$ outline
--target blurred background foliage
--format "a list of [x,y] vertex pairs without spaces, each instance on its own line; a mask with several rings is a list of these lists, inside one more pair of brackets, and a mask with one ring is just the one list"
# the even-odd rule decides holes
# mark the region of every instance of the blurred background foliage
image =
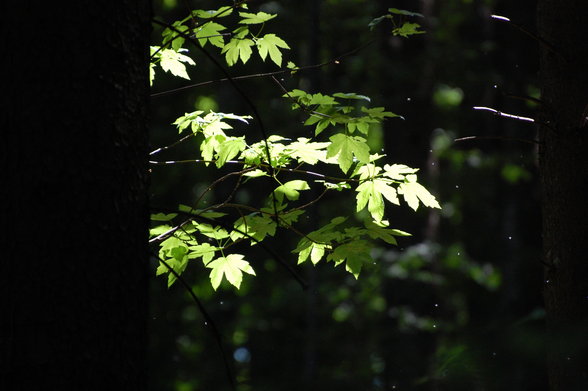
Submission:
[[[373,251],[377,261],[357,279],[327,263],[298,268],[311,287],[305,291],[258,248],[246,249],[258,277],[244,279],[240,292],[230,288],[214,293],[206,270],[194,264],[184,275],[219,327],[241,390],[543,390],[546,384],[543,357],[542,265],[539,260],[540,226],[537,188],[535,127],[471,109],[477,105],[533,118],[535,108],[523,96],[537,96],[538,51],[534,42],[509,25],[490,19],[491,14],[504,15],[533,32],[535,1],[479,0],[364,1],[360,0],[249,1],[251,9],[280,14],[265,28],[286,40],[292,49],[284,58],[301,66],[321,63],[353,51],[335,64],[293,76],[285,74],[281,81],[287,89],[300,88],[313,92],[355,92],[372,97],[372,103],[404,116],[386,121],[369,140],[371,147],[386,150],[386,163],[401,163],[420,168],[419,178],[440,200],[443,210],[419,210],[416,214],[407,208],[387,209],[392,226],[412,233],[412,237],[400,239],[398,248],[375,243]],[[167,289],[165,278],[153,278],[151,297],[150,385],[153,391],[229,390],[221,359],[209,326],[180,285]],[[172,122],[187,111],[212,109],[246,116],[248,108],[228,83],[218,83],[152,97],[152,147],[167,145],[178,139]],[[152,206],[173,208],[179,203],[190,204],[219,174],[195,165],[152,167]],[[311,137],[311,127],[302,127],[302,117],[292,112],[279,87],[270,78],[253,78],[239,83],[259,108],[270,133],[291,137]],[[383,23],[370,31],[368,23],[391,7],[423,13],[422,25],[427,33],[407,39],[390,35],[391,26]],[[193,49],[197,65],[189,70],[191,82],[160,74],[153,87],[154,94],[188,84],[223,78],[220,71]],[[154,16],[169,22],[183,18],[189,9],[217,9],[219,1],[154,0]],[[333,196],[308,212],[302,228],[310,231],[350,201]],[[258,59],[229,69],[234,76],[276,70]],[[296,257],[289,253],[297,239],[282,236],[268,243],[294,264]],[[196,158],[196,143],[186,143],[168,152],[162,159]],[[239,199],[257,201],[259,189],[242,189]],[[153,28],[153,43],[160,42],[160,28]],[[210,197],[223,197],[222,185]],[[477,135],[478,139],[454,140]]]

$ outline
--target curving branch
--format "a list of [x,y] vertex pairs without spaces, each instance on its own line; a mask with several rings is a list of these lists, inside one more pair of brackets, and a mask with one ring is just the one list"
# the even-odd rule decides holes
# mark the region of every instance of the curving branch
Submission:
[[230,367],[226,352],[223,345],[222,337],[217,326],[213,319],[207,311],[190,286],[180,274],[179,274],[163,259],[159,255],[152,251],[152,255],[158,259],[168,270],[171,274],[175,276],[176,278],[186,290],[198,308],[205,320],[205,324],[210,326],[211,331],[216,342],[225,368],[226,376],[228,378],[232,390],[236,391],[236,383]]

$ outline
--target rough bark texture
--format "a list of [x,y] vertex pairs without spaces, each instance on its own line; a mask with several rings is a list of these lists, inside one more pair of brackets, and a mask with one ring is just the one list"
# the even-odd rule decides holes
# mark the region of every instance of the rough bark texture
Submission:
[[147,135],[149,0],[120,0],[111,2],[82,1],[65,3],[20,1],[3,3],[0,7],[2,16],[3,61],[8,71],[3,74],[0,158],[2,162],[0,216],[4,232],[1,236],[2,266],[0,281],[0,390],[142,390],[146,388],[144,364],[146,342],[147,292]]
[[551,390],[588,390],[588,209],[586,205],[588,198],[588,103],[588,28],[584,17],[588,14],[588,3],[584,0],[540,0],[538,7],[538,29],[540,37],[549,44],[542,47],[541,70],[542,99],[544,103],[542,113],[542,146],[540,159],[543,191],[543,229],[545,273],[544,293],[549,333],[548,365]]

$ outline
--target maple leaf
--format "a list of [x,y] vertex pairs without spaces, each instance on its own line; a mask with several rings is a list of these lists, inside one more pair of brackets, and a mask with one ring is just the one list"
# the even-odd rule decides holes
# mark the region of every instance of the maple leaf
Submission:
[[290,49],[286,42],[274,34],[267,34],[262,37],[256,40],[256,44],[258,48],[259,54],[264,62],[269,52],[269,55],[271,59],[277,66],[281,66],[282,60],[282,54],[279,48]]
[[255,275],[254,270],[248,262],[244,260],[244,256],[240,254],[231,254],[227,256],[218,258],[208,263],[205,267],[212,269],[210,273],[210,280],[212,285],[215,290],[219,287],[224,276],[229,283],[239,289],[243,278],[243,272],[247,273],[251,275]]

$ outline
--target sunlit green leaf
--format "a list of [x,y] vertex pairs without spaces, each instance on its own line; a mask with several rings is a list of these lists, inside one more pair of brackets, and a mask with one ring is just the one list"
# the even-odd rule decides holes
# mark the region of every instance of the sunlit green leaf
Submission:
[[171,73],[176,76],[181,77],[185,79],[190,79],[187,73],[185,63],[192,65],[195,65],[195,62],[189,57],[173,50],[169,49],[164,49],[159,53],[161,53],[160,60],[160,64],[163,70]]
[[353,157],[356,157],[359,162],[365,163],[369,163],[369,147],[367,144],[365,139],[357,136],[348,136],[344,134],[337,134],[330,137],[331,143],[327,150],[327,158],[337,156],[338,158],[339,165],[342,171],[346,173],[353,163]]
[[246,144],[243,137],[231,137],[226,139],[221,143],[216,148],[218,156],[216,162],[217,169],[218,168],[222,167],[227,161],[232,159],[238,155],[242,151],[246,148]]
[[270,14],[263,12],[259,12],[255,14],[253,13],[239,12],[239,16],[243,19],[238,23],[245,24],[258,24],[263,23],[276,17],[276,14]]
[[329,260],[333,260],[337,266],[338,265],[345,261],[346,270],[352,274],[357,280],[363,265],[372,261],[371,254],[370,256],[371,247],[369,243],[363,240],[355,240],[348,243],[337,246],[331,254],[326,258]]
[[249,59],[252,53],[251,45],[252,47],[255,43],[250,39],[245,38],[241,39],[237,38],[232,38],[224,47],[221,52],[224,54],[228,65],[231,66],[236,64],[239,59],[245,64]]
[[416,182],[416,175],[407,175],[409,182],[400,184],[398,188],[398,192],[403,195],[404,199],[411,208],[416,211],[419,205],[419,199],[426,207],[437,208],[441,208],[439,204],[435,198],[425,187],[420,184]]
[[209,42],[213,45],[220,48],[224,48],[224,40],[221,31],[226,29],[224,26],[214,22],[207,22],[197,28],[195,33],[201,46],[205,46],[206,43]]
[[168,214],[162,213],[158,213],[156,214],[151,214],[151,220],[154,221],[169,221],[176,217],[177,215],[177,213],[172,213]]
[[210,273],[210,280],[212,285],[215,290],[219,287],[224,276],[229,283],[239,289],[243,278],[243,272],[247,273],[251,275],[255,275],[254,270],[248,262],[244,260],[244,256],[240,254],[231,254],[227,256],[218,258],[208,263],[205,267],[212,269]]
[[274,191],[276,198],[279,202],[283,202],[284,196],[289,200],[294,201],[298,199],[300,194],[299,191],[305,190],[309,190],[310,188],[307,182],[302,180],[294,180],[286,183],[276,188]]
[[290,49],[286,42],[281,39],[274,34],[267,34],[262,37],[256,40],[256,44],[258,48],[260,57],[265,61],[267,54],[269,53],[271,59],[277,66],[281,66],[282,60],[282,56],[281,52],[279,48]]

